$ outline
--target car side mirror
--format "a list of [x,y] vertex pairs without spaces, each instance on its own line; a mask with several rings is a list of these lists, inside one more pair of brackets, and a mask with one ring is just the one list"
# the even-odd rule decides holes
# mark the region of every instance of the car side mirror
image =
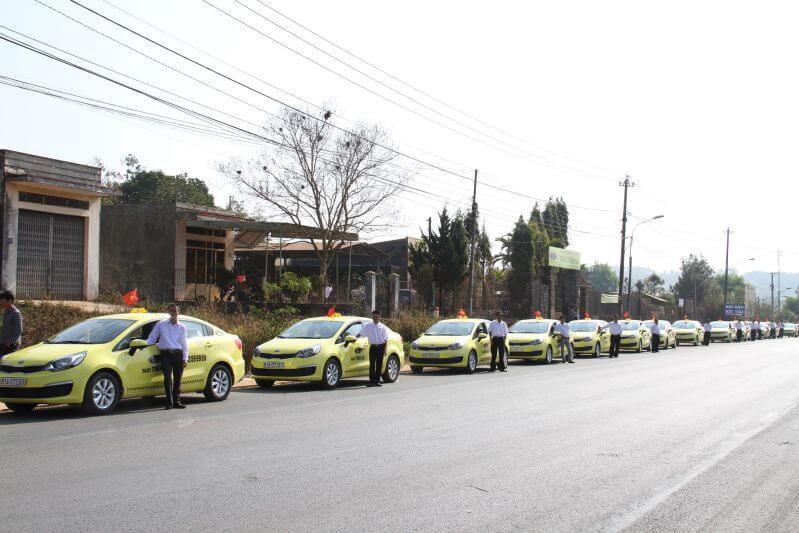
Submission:
[[479,333],[477,338],[479,339],[477,340],[482,340],[488,337],[486,333]]
[[138,349],[142,349],[148,347],[147,341],[143,339],[135,339],[130,342],[129,347],[129,355],[133,356]]
[[356,342],[357,338],[356,336],[352,335],[348,335],[344,338],[344,342],[345,346],[351,343],[352,343]]

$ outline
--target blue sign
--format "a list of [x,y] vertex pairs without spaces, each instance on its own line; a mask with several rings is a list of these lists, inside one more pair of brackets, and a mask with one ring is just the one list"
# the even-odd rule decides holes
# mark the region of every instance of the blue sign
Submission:
[[727,304],[725,307],[725,316],[745,316],[745,304]]

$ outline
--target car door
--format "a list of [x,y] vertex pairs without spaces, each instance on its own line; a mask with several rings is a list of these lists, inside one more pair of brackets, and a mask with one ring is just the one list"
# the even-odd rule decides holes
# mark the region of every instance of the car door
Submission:
[[[369,371],[369,345],[367,337],[358,337],[361,333],[363,325],[361,321],[357,321],[349,324],[343,331],[339,337],[340,343],[339,353],[342,366],[342,372],[345,377],[356,377],[368,375]],[[349,336],[353,336],[357,338],[354,342],[348,343],[344,340]]]
[[197,321],[189,319],[180,319],[186,328],[189,356],[187,364],[183,371],[182,386],[183,391],[195,391],[203,388],[208,371],[208,362],[213,359],[214,341],[211,328]]
[[[488,335],[488,330],[485,322],[479,322],[475,328],[473,333],[473,337],[477,352],[478,352],[478,361],[484,362],[485,361],[490,361],[491,355],[490,339]],[[484,338],[479,338],[481,334],[484,334]]]
[[159,353],[157,346],[149,346],[145,348],[136,350],[133,354],[129,355],[130,341],[141,339],[145,341],[158,321],[155,320],[136,326],[116,345],[115,350],[125,355],[124,371],[122,377],[125,397],[134,397],[151,396],[163,394],[163,376],[161,364],[156,360]]
[[609,352],[610,346],[610,335],[607,329],[607,322],[600,322],[598,325],[598,333],[600,341],[601,351],[604,352]]

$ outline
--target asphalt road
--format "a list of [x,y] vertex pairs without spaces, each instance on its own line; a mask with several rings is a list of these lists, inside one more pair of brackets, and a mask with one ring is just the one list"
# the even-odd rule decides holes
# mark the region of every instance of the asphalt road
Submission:
[[192,398],[186,411],[163,411],[155,400],[124,402],[116,415],[90,419],[68,408],[43,409],[25,417],[0,413],[2,531],[212,530],[459,531],[535,530],[540,531],[798,531],[799,523],[799,340],[785,340],[681,349],[655,354],[623,355],[618,359],[580,359],[575,365],[513,365],[508,373],[402,375],[398,383],[374,390],[355,380],[329,393],[306,385],[279,386],[272,390],[237,389],[228,401],[214,405]]

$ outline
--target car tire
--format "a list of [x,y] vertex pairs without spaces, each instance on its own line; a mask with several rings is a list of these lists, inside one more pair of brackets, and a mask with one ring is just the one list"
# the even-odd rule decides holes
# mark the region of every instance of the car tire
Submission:
[[417,374],[421,374],[423,371],[424,367],[420,366],[414,366],[416,365],[412,366],[411,365],[411,369],[412,373]]
[[601,354],[601,344],[599,343],[597,343],[595,347],[594,356],[596,358],[600,358]]
[[477,354],[473,349],[468,355],[465,370],[466,374],[472,374],[476,371],[478,363],[478,359]]
[[503,361],[502,360],[503,366],[506,370],[509,366],[509,358],[507,350],[503,355],[502,357]]
[[330,358],[326,362],[323,368],[321,384],[326,389],[333,389],[339,384],[341,377],[341,367],[338,361],[334,358]]
[[693,346],[698,346],[699,344],[699,338],[697,334],[693,342]]
[[395,383],[399,376],[401,365],[399,359],[396,355],[393,354],[389,356],[386,365],[386,369],[382,377],[384,382],[389,383]]
[[17,414],[23,414],[31,412],[38,405],[31,403],[32,404],[16,403],[10,403],[6,402],[6,407],[12,411]]
[[259,379],[255,379],[256,384],[260,387],[266,389],[270,388],[275,384],[275,380]]
[[544,364],[551,364],[553,359],[553,350],[551,345],[550,344],[547,348],[544,362],[546,363]]
[[100,371],[93,375],[87,383],[84,393],[84,398],[82,404],[82,409],[86,414],[93,415],[104,415],[113,411],[119,403],[122,394],[121,387],[115,375],[105,371]]
[[208,375],[205,387],[203,391],[204,396],[207,401],[224,401],[228,397],[233,386],[233,377],[229,368],[225,365],[221,364],[216,364],[211,370]]
[[643,345],[642,340],[639,340],[639,343],[637,349],[636,348],[636,353],[642,353],[643,351]]

